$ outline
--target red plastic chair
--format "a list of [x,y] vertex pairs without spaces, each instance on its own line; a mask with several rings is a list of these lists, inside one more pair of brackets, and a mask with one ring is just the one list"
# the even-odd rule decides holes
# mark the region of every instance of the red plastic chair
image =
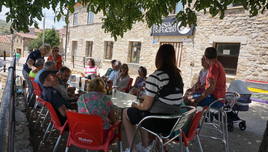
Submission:
[[[33,112],[35,109],[36,111],[36,109],[38,105],[38,104],[39,101],[41,104],[44,105],[42,104],[44,103],[40,102],[40,99],[42,92],[41,88],[38,83],[37,84],[34,80],[34,78],[30,78],[30,80],[34,90],[33,89],[33,93],[30,98],[31,100],[34,96],[34,94],[37,98],[36,99],[37,102],[35,102],[34,106],[31,112]],[[40,117],[40,116],[42,113],[44,109],[43,107],[42,108],[39,113],[40,115],[37,116]]]
[[126,88],[122,89],[122,91],[128,93],[130,90],[132,85],[133,79],[134,78],[130,78],[128,84]]
[[94,151],[101,150],[107,152],[109,151],[109,147],[113,142],[116,138],[119,141],[121,141],[121,121],[116,122],[109,130],[107,135],[105,137],[103,127],[103,121],[101,117],[96,115],[82,114],[75,112],[68,111],[67,114],[67,120],[69,127],[69,134],[66,147],[65,152],[68,152],[70,146],[73,145],[83,149],[92,150],[96,150]]
[[202,119],[205,112],[207,112],[208,108],[209,107],[204,107],[201,111],[197,111],[194,116],[192,120],[188,131],[186,132],[188,133],[182,133],[183,142],[187,152],[189,152],[189,148],[188,148],[191,142],[196,138],[198,142],[199,147],[201,152],[203,152],[203,149],[201,144],[199,135],[200,129],[201,128],[203,123],[202,124],[203,119]]
[[49,132],[54,128],[59,131],[59,135],[55,145],[54,144],[53,152],[55,152],[57,149],[59,143],[63,134],[67,127],[67,122],[66,122],[63,124],[61,124],[60,120],[54,108],[50,103],[46,101],[41,98],[39,99],[43,102],[44,102],[45,107],[48,109],[50,116],[51,121],[48,126],[45,132],[45,133],[42,138],[40,145],[44,143]]
[[42,91],[42,90],[38,83],[34,81],[34,78],[30,78],[30,80],[34,89],[34,94],[39,97],[41,97]]

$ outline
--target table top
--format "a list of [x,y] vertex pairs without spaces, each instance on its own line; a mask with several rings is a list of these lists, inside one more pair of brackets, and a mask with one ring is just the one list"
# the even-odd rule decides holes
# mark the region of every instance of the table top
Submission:
[[[136,102],[138,101],[136,96],[128,93],[122,92],[117,90],[115,91],[114,91],[112,95],[108,95],[110,96],[113,103],[116,107],[120,108],[124,108],[131,107],[132,102]],[[79,88],[79,83],[77,82],[69,82],[70,87],[75,87],[77,90],[85,92],[84,89],[85,88]]]
[[135,96],[131,94],[122,92],[117,90],[117,91],[114,92],[112,96],[111,94],[111,99],[114,105],[120,108],[124,108],[131,107],[132,102],[136,102],[138,101],[136,96]]

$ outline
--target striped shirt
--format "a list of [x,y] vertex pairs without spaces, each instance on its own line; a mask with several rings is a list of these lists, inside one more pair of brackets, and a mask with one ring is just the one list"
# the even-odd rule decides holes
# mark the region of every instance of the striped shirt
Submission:
[[[148,96],[155,97],[159,92],[165,85],[168,85],[169,79],[169,78],[168,74],[163,71],[157,70],[146,79],[145,90],[145,94]],[[175,93],[168,94],[168,95],[163,97],[159,97],[159,100],[163,102],[164,103],[171,105],[179,105],[182,103],[183,99],[183,92],[181,89],[181,92],[177,93],[173,94]]]
[[97,75],[97,67],[92,67],[86,66],[84,70],[84,71],[86,75],[90,75],[94,74]]

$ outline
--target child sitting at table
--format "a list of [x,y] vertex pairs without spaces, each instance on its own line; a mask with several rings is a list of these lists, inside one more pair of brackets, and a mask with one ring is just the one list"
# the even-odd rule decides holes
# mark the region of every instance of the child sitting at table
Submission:
[[84,113],[94,115],[96,115],[101,116],[104,122],[104,127],[103,125],[104,130],[108,130],[110,127],[111,120],[113,120],[113,116],[112,103],[111,98],[106,95],[105,83],[104,82],[101,78],[97,78],[93,80],[92,80],[89,82],[87,90],[88,92],[80,96],[77,102],[78,108],[78,112],[80,113]]

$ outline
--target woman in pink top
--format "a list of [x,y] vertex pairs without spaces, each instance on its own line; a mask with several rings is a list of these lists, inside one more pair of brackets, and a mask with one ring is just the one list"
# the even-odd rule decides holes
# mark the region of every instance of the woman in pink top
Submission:
[[97,76],[97,70],[98,70],[96,66],[95,67],[95,63],[94,59],[90,58],[87,63],[87,64],[84,69],[84,74],[82,74],[83,76],[89,79],[92,79]]

